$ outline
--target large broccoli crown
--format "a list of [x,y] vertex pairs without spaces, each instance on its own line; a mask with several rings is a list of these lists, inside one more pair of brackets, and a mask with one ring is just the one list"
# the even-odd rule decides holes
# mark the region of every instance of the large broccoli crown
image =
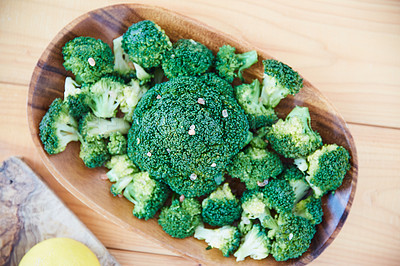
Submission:
[[306,179],[314,191],[316,197],[321,197],[329,191],[337,189],[341,184],[347,172],[350,168],[350,155],[346,149],[336,144],[326,144],[321,149],[317,150],[312,154],[307,157],[309,164]]
[[118,132],[122,134],[127,134],[131,125],[122,118],[111,118],[110,120],[102,118],[100,118],[89,112],[85,115],[82,118],[79,122],[79,127],[78,125],[79,133],[85,138],[92,137],[96,137],[98,136],[103,138],[107,138],[112,134]]
[[238,249],[234,254],[236,261],[242,261],[248,256],[256,260],[260,260],[266,258],[270,253],[270,248],[271,244],[264,229],[258,224],[254,224],[251,229],[244,237],[241,244]]
[[162,62],[162,67],[166,76],[171,79],[172,78],[182,76],[194,76],[202,74],[208,71],[208,70],[212,65],[214,58],[212,51],[202,44],[191,39],[181,39],[174,43],[172,49],[166,52],[164,60]]
[[263,86],[261,96],[261,101],[266,107],[273,108],[277,106],[281,100],[290,94],[293,95],[297,94],[303,86],[303,80],[298,73],[289,66],[279,61],[273,59],[263,60],[264,70]]
[[98,136],[96,137],[79,138],[81,143],[79,156],[87,167],[92,168],[103,166],[105,162],[110,159],[110,154],[107,148],[107,145],[104,139]]
[[231,254],[239,247],[241,240],[241,235],[237,227],[226,225],[220,228],[214,229],[206,229],[203,224],[200,224],[195,230],[194,236],[196,239],[203,240],[212,248],[216,248],[222,251],[223,256],[227,257]]
[[169,195],[170,190],[165,184],[154,179],[150,176],[148,172],[140,172],[132,175],[132,181],[126,187],[122,195],[134,204],[133,215],[138,218],[147,220],[154,217],[157,211],[163,206]]
[[225,79],[229,82],[233,82],[236,77],[243,79],[242,75],[242,71],[248,68],[254,64],[258,61],[258,56],[256,51],[251,51],[240,54],[235,54],[236,48],[229,45],[225,45],[220,47],[218,52],[216,58],[215,66],[218,73],[221,77]]
[[235,95],[238,102],[244,110],[248,117],[249,125],[251,129],[255,129],[263,127],[272,125],[278,118],[273,108],[267,108],[259,101],[260,93],[261,93],[259,80],[255,79],[251,84],[242,84],[235,87]]
[[293,158],[293,159],[305,157],[319,148],[322,144],[322,138],[317,132],[313,131],[310,124],[311,120],[309,112],[307,107],[296,106],[287,116],[285,120],[280,119],[277,123],[273,124],[267,135],[267,137],[273,149],[287,158]]
[[201,223],[201,205],[196,199],[192,198],[186,198],[181,202],[177,199],[173,200],[170,206],[162,208],[158,221],[164,231],[171,236],[177,238],[185,238],[193,235],[197,226]]
[[62,50],[62,53],[64,57],[64,66],[66,70],[70,70],[75,75],[76,79],[79,83],[94,83],[102,77],[113,72],[114,56],[112,50],[106,43],[99,39],[97,40],[91,37],[78,37],[66,43]]
[[278,155],[265,149],[254,148],[250,146],[243,151],[234,156],[231,163],[227,166],[227,172],[234,178],[238,178],[245,183],[247,189],[253,189],[257,188],[262,185],[265,181],[271,178],[274,178],[281,173],[283,168],[282,163]]
[[144,68],[150,68],[159,66],[164,57],[164,52],[172,48],[172,44],[169,39],[169,38],[161,28],[157,24],[152,21],[144,20],[133,24],[124,34],[122,40],[122,47],[129,56],[130,60]]
[[[245,114],[234,98],[224,94],[224,87],[218,85],[214,86],[207,86],[201,78],[191,77],[179,77],[157,85],[152,88],[144,95],[134,111],[132,126],[128,135],[128,155],[140,168],[150,172],[152,176],[161,179],[170,184],[172,189],[187,196],[200,196],[211,192],[222,180],[222,174],[228,162],[243,146],[247,138],[248,124]],[[194,181],[193,184],[199,185],[197,189],[191,185],[190,181]],[[220,180],[213,184],[213,179]],[[169,179],[176,179],[170,183]],[[171,183],[177,183],[174,187]],[[208,183],[204,186],[200,185]]]
[[312,195],[310,195],[310,196],[303,200],[302,200],[296,204],[294,210],[293,208],[293,213],[298,216],[300,216],[307,219],[313,224],[318,224],[322,222],[323,211],[322,208],[322,203],[320,198],[316,198]]
[[202,213],[203,221],[213,226],[222,226],[231,224],[241,216],[242,211],[240,202],[232,192],[230,188],[228,183],[224,183],[226,184],[220,186],[205,199],[203,200],[202,205]]
[[78,141],[78,133],[77,129],[78,125],[77,121],[69,114],[68,104],[59,98],[58,98],[53,101],[48,110],[41,120],[39,127],[39,135],[42,142],[47,153],[51,154],[55,154],[64,151],[68,143],[72,141]]

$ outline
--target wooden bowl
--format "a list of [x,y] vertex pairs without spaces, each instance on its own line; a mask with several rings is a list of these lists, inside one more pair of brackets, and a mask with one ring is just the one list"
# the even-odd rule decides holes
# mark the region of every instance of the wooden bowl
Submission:
[[[109,191],[110,182],[98,178],[106,172],[104,168],[90,169],[84,166],[79,156],[79,146],[77,142],[69,144],[64,152],[50,156],[45,152],[39,138],[39,124],[50,104],[56,97],[63,97],[64,81],[66,76],[71,75],[63,68],[62,48],[67,41],[79,36],[89,36],[102,39],[112,47],[112,40],[121,35],[134,23],[146,19],[153,20],[164,29],[173,42],[181,38],[191,38],[204,44],[215,52],[224,44],[229,44],[237,48],[238,53],[255,49],[250,44],[217,31],[195,20],[162,8],[133,4],[124,4],[98,9],[83,15],[62,29],[45,50],[35,67],[29,89],[28,108],[29,125],[33,140],[45,164],[57,180],[75,196],[87,205],[123,228],[137,232],[184,256],[206,265],[225,264],[232,264],[236,261],[233,256],[226,258],[222,256],[219,250],[205,250],[207,244],[192,237],[181,240],[175,239],[163,232],[156,219],[145,221],[132,216],[132,204],[124,199],[113,197]],[[277,108],[278,115],[284,117],[296,104],[309,107],[312,119],[312,127],[320,133],[325,143],[336,143],[345,147],[351,154],[351,169],[347,174],[342,185],[335,193],[324,196],[323,201],[324,216],[323,221],[317,228],[317,232],[308,251],[302,257],[288,261],[287,264],[307,264],[318,256],[336,237],[346,219],[354,197],[357,177],[357,156],[354,141],[343,118],[323,95],[306,80],[304,87],[298,95],[284,99]],[[271,57],[263,51],[258,51],[260,59],[258,64],[245,73],[245,78],[250,81],[254,78],[262,78],[263,69],[260,61]],[[270,255],[267,259],[260,261],[253,260],[248,258],[239,264],[253,265],[278,264]]]

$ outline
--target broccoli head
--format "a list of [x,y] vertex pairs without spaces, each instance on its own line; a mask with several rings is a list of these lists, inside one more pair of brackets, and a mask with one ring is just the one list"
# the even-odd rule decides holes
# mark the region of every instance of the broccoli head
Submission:
[[294,95],[298,93],[303,86],[303,80],[298,73],[289,66],[283,63],[273,59],[263,60],[264,70],[263,84],[260,101],[268,108],[274,108],[278,105],[281,100],[289,95]]
[[147,92],[135,108],[132,125],[128,135],[128,155],[140,168],[150,172],[153,177],[166,181],[176,193],[191,197],[208,194],[222,182],[223,173],[228,162],[243,146],[247,139],[248,123],[244,112],[233,97],[225,94],[226,88],[218,84],[213,85],[209,78],[207,85],[202,78],[192,77],[180,77],[156,85]]
[[236,261],[243,261],[246,257],[250,256],[252,258],[256,260],[260,260],[266,258],[270,253],[270,248],[271,244],[268,238],[264,228],[263,228],[258,224],[254,224],[252,227],[244,237],[238,249],[234,254]]
[[39,135],[44,148],[48,154],[56,154],[64,151],[68,143],[72,141],[78,141],[79,137],[77,127],[78,129],[78,123],[69,112],[68,105],[67,103],[59,98],[56,98],[51,104],[48,110],[41,120],[39,127]]
[[171,236],[175,238],[185,238],[193,235],[197,227],[201,222],[201,204],[194,198],[184,198],[182,202],[177,199],[173,200],[170,206],[165,207],[161,210],[158,221],[164,231]]
[[256,79],[250,84],[242,84],[235,87],[235,94],[236,98],[241,106],[244,110],[247,116],[249,123],[250,129],[257,129],[265,126],[269,126],[273,124],[278,118],[273,108],[267,108],[259,101],[260,95],[260,82]]
[[147,93],[148,87],[147,85],[141,85],[139,80],[135,79],[131,79],[131,81],[125,86],[120,90],[117,96],[117,101],[118,101],[120,105],[119,106],[121,112],[125,114],[124,119],[129,122],[133,122],[132,121],[133,112],[137,104],[146,91]]
[[317,149],[322,146],[322,139],[320,135],[311,129],[311,120],[309,111],[307,107],[296,106],[287,116],[285,120],[279,119],[277,123],[273,124],[267,135],[267,138],[274,150],[285,157],[295,159],[305,157],[313,152]]
[[90,100],[88,96],[87,90],[87,86],[81,86],[70,77],[66,77],[65,81],[64,94],[64,99],[67,103],[70,114],[78,121],[80,118],[91,110],[89,106]]
[[336,190],[341,185],[346,174],[350,167],[350,156],[347,150],[341,146],[334,144],[327,144],[307,157],[309,165],[307,172],[306,180],[309,183],[315,194],[319,198],[329,191]]
[[108,161],[105,165],[109,170],[106,174],[108,178],[111,182],[115,182],[119,180],[120,178],[125,176],[130,175],[133,173],[139,172],[139,170],[135,164],[130,160],[126,154],[122,155],[115,155],[111,157],[110,161]]
[[99,39],[97,40],[91,37],[77,37],[72,40],[67,42],[63,48],[62,52],[64,59],[64,64],[65,69],[71,71],[75,76],[77,83],[93,83],[100,79],[100,78],[113,72],[114,58],[112,50],[106,43]]
[[163,183],[156,180],[151,177],[148,172],[141,172],[131,174],[132,180],[126,187],[122,195],[134,204],[133,215],[138,218],[147,220],[154,217],[157,211],[163,206],[167,199],[169,195],[170,191],[168,187]]
[[232,224],[235,220],[239,219],[242,211],[240,202],[232,192],[230,188],[228,183],[224,183],[226,184],[220,186],[214,191],[205,199],[202,202],[202,213],[203,221],[213,226],[221,226],[228,225]]
[[212,65],[214,58],[213,52],[204,45],[191,39],[181,39],[174,43],[172,49],[166,52],[164,60],[162,62],[162,67],[166,76],[170,79],[181,76],[194,76],[202,74],[208,71]]
[[323,212],[322,207],[322,203],[320,198],[316,198],[312,195],[311,195],[305,199],[302,200],[296,204],[294,210],[293,208],[293,213],[298,216],[305,218],[310,221],[313,225],[320,224],[322,221]]
[[126,54],[128,54],[131,61],[146,69],[159,66],[164,57],[166,51],[172,48],[172,44],[162,28],[152,21],[144,20],[133,24],[123,35],[122,40],[122,47]]
[[121,133],[118,131],[119,132],[114,132],[110,135],[108,144],[107,145],[108,150],[111,155],[119,155],[126,154],[127,150],[127,140],[125,136]]
[[108,138],[112,134],[118,132],[122,134],[127,134],[130,128],[130,124],[122,118],[116,118],[106,119],[97,117],[90,112],[85,115],[82,118],[79,122],[79,127],[78,125],[79,133],[85,138],[96,137],[98,136],[104,138]]
[[258,61],[258,56],[255,50],[247,52],[240,54],[235,54],[236,48],[229,45],[225,45],[220,47],[216,57],[215,67],[219,76],[225,79],[229,82],[232,83],[235,78],[238,77],[243,80],[242,71],[250,67]]
[[203,224],[200,224],[195,230],[194,236],[196,239],[203,240],[212,248],[217,248],[222,252],[223,256],[227,257],[235,251],[239,247],[241,240],[241,235],[237,227],[226,225],[220,228],[214,229],[206,229]]
[[282,163],[278,155],[265,149],[261,149],[255,148],[250,146],[243,151],[238,153],[232,160],[232,162],[228,165],[227,170],[228,174],[234,178],[238,178],[245,184],[247,189],[254,189],[262,185],[266,180],[277,177],[281,173],[283,168]]
[[253,135],[249,143],[252,147],[262,149],[266,149],[268,145],[268,141],[266,138],[266,136],[269,131],[271,127],[267,126],[266,127],[262,127],[256,130]]
[[105,139],[98,136],[96,137],[90,137],[84,138],[80,137],[80,141],[81,143],[79,156],[87,167],[92,168],[103,166],[110,158],[110,153],[108,152],[107,145]]

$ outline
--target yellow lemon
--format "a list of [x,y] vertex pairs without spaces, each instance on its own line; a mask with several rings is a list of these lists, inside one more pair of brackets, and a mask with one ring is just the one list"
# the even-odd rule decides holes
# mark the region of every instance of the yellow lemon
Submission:
[[82,265],[89,266],[101,266],[95,254],[85,245],[78,241],[68,238],[51,238],[38,243],[29,250],[20,261],[19,266],[68,266],[78,266]]

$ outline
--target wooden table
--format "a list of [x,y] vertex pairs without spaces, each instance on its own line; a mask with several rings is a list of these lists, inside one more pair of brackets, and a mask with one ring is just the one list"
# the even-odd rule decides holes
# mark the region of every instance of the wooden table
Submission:
[[[146,4],[162,6],[199,20],[219,30],[244,39],[278,59],[294,67],[329,98],[344,117],[355,139],[359,160],[359,175],[355,199],[346,223],[336,239],[313,264],[356,265],[400,265],[400,1],[372,0],[268,1],[197,0],[185,1],[171,0],[167,1],[149,0]],[[57,32],[73,19],[90,10],[123,1],[98,1],[2,0],[0,7],[0,162],[12,155],[22,155],[27,162],[49,185],[67,205],[93,232],[123,265],[158,265],[162,263],[176,265],[195,265],[192,261],[181,257],[132,232],[127,232],[88,208],[62,187],[47,170],[38,156],[31,139],[26,116],[26,97],[33,68],[44,49]]]

